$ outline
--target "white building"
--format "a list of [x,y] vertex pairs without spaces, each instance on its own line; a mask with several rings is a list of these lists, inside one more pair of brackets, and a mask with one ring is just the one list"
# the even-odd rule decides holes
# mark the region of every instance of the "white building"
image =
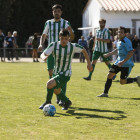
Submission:
[[[94,36],[95,32],[95,29],[99,27],[99,19],[103,18],[106,19],[106,28],[112,30],[112,35],[114,36],[118,27],[121,26],[123,26],[128,29],[126,30],[132,34],[136,34],[140,39],[140,0],[89,0],[83,11],[83,27],[80,29],[83,30],[83,36],[87,37],[86,36],[88,35],[89,31],[92,31]],[[86,29],[85,31],[84,27],[91,27],[90,29]]]

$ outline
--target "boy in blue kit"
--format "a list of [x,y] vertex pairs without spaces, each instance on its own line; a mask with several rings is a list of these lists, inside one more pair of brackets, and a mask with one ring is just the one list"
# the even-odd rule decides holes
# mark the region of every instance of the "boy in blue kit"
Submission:
[[104,88],[104,92],[100,95],[96,97],[108,97],[108,92],[112,84],[112,80],[113,76],[114,76],[119,72],[121,72],[120,79],[120,84],[129,84],[134,82],[138,82],[137,83],[140,88],[140,77],[138,76],[134,78],[128,78],[129,75],[134,65],[133,60],[132,62],[133,50],[132,45],[130,40],[126,37],[125,38],[126,31],[125,27],[120,27],[118,30],[118,32],[119,40],[117,44],[117,48],[111,52],[103,55],[106,58],[110,56],[110,55],[114,55],[118,53],[118,57],[116,61],[112,66],[109,71],[109,74],[108,74],[106,83]]

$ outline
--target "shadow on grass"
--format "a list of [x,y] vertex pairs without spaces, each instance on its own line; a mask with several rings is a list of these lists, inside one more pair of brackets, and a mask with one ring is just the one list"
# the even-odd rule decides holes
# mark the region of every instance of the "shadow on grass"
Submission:
[[[66,116],[70,116],[71,115],[76,116],[77,119],[88,118],[102,118],[112,120],[121,120],[128,117],[121,114],[125,113],[122,111],[115,110],[117,111],[107,110],[94,109],[86,108],[70,107],[68,111],[66,113],[68,114],[57,113],[57,114]],[[93,114],[79,113],[75,113],[76,110],[81,110],[90,111],[94,113],[95,112],[111,113],[115,113],[119,115],[118,117],[110,117],[104,116]]]
[[128,98],[116,97],[110,97],[108,98],[117,99],[122,99],[135,100],[140,100],[140,98]]

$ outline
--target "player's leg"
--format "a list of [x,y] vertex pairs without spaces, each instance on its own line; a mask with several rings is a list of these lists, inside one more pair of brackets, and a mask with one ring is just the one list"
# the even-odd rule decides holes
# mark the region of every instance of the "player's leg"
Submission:
[[51,78],[53,73],[54,65],[54,59],[53,55],[50,55],[47,60],[47,67],[49,75],[49,78]]
[[54,92],[61,100],[62,102],[63,100],[64,104],[62,110],[67,110],[70,105],[71,107],[72,103],[65,95],[62,89],[60,87],[59,89],[55,89]]
[[89,71],[89,76],[87,77],[83,77],[83,79],[87,80],[91,80],[92,75],[94,71],[95,66],[100,55],[101,54],[97,51],[94,51],[92,57],[92,65],[93,69],[90,73]]
[[[63,106],[64,105],[64,102],[62,100],[59,100],[59,98],[57,97],[57,101],[55,102],[61,106]],[[67,83],[63,85],[62,90],[66,96],[66,88],[67,88]],[[58,100],[59,100],[59,103]],[[57,102],[58,102],[58,103]]]
[[[104,53],[101,53],[101,58],[102,56],[103,60],[109,69],[110,69],[112,65],[111,65],[109,61],[111,59],[109,57],[105,58],[104,57],[103,55],[107,53],[108,52]],[[115,74],[114,77],[113,76],[112,80],[115,80],[116,76]]]
[[110,67],[109,73],[107,77],[106,84],[105,82],[104,92],[100,95],[96,96],[99,97],[108,97],[108,92],[112,84],[112,80],[115,75],[120,71],[120,68],[118,66],[114,65],[112,65],[111,69]]
[[44,104],[42,104],[39,108],[39,109],[43,109],[43,107],[47,104],[51,103],[52,98],[54,90],[55,85],[56,87],[56,82],[54,78],[51,78],[47,83],[47,89],[46,102],[45,100]]
[[[67,110],[68,107],[72,104],[70,100],[69,102],[69,99],[65,96],[67,95],[65,95],[67,82],[70,80],[70,77],[62,75],[58,75],[54,77],[54,78],[56,82],[56,86],[57,85],[56,87],[58,88],[55,89],[54,92],[60,100],[62,102],[64,102],[62,110]],[[58,89],[61,88],[61,91],[59,92],[55,92],[58,90],[55,90]],[[63,91],[64,89],[65,91],[65,92]]]
[[124,85],[122,84],[128,84],[132,83],[137,82],[138,86],[140,86],[140,77],[139,76],[132,78],[128,77],[133,67],[121,67],[121,73],[120,80],[120,84]]

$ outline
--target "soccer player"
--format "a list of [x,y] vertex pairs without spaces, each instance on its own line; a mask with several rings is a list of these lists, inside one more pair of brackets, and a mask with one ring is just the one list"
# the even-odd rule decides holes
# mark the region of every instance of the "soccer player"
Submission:
[[[103,60],[110,70],[111,66],[111,65],[109,62],[109,59],[110,61],[109,57],[106,58],[102,56],[107,53],[108,53],[107,44],[108,43],[110,42],[110,34],[109,30],[105,28],[106,21],[105,19],[101,19],[100,18],[99,23],[100,28],[98,29],[96,29],[94,45],[93,47],[93,49],[95,45],[95,48],[93,52],[92,59],[92,63],[93,71],[89,72],[89,76],[87,77],[82,77],[86,80],[91,80],[91,77],[93,72],[98,59],[100,56],[104,59]],[[114,78],[115,80],[115,77]]]
[[82,52],[84,55],[87,61],[87,67],[89,70],[90,71],[92,70],[92,66],[87,52],[83,47],[75,43],[70,43],[69,41],[69,37],[70,35],[68,30],[64,29],[62,29],[59,34],[59,37],[60,41],[50,43],[49,45],[41,55],[41,57],[44,61],[45,60],[52,54],[54,58],[54,66],[53,75],[51,79],[47,82],[47,94],[45,103],[40,106],[39,109],[43,109],[43,107],[47,104],[51,103],[52,95],[53,97],[53,92],[65,103],[62,109],[63,110],[67,110],[70,105],[72,104],[70,100],[67,98],[62,89],[63,85],[65,85],[70,79],[72,73],[71,68],[72,58],[74,53],[77,52]]
[[117,44],[117,48],[111,52],[103,55],[106,59],[108,56],[117,54],[118,51],[118,57],[114,64],[112,66],[109,71],[109,73],[107,77],[107,81],[106,81],[103,94],[102,94],[96,97],[108,97],[108,92],[112,84],[112,80],[113,76],[117,74],[119,72],[121,72],[120,79],[120,84],[129,84],[135,82],[137,82],[138,86],[140,86],[140,77],[138,76],[134,78],[127,78],[129,75],[134,65],[133,61],[132,60],[133,52],[134,54],[131,41],[126,37],[125,38],[126,32],[126,31],[125,27],[119,27],[118,32],[119,40]]
[[[71,26],[69,22],[61,18],[62,12],[62,6],[58,4],[57,4],[52,7],[52,11],[54,18],[55,19],[47,20],[44,27],[43,33],[41,37],[40,42],[39,49],[41,49],[47,35],[48,37],[48,44],[50,44],[52,42],[59,41],[59,33],[61,29],[67,29],[70,33],[70,40],[73,40],[75,36]],[[51,78],[53,73],[54,65],[54,59],[52,55],[50,55],[47,60],[47,68],[49,73],[49,77]],[[63,105],[63,102],[60,101],[58,97],[56,101],[59,105]],[[66,92],[66,86],[68,85],[64,85],[63,90],[65,94]]]

